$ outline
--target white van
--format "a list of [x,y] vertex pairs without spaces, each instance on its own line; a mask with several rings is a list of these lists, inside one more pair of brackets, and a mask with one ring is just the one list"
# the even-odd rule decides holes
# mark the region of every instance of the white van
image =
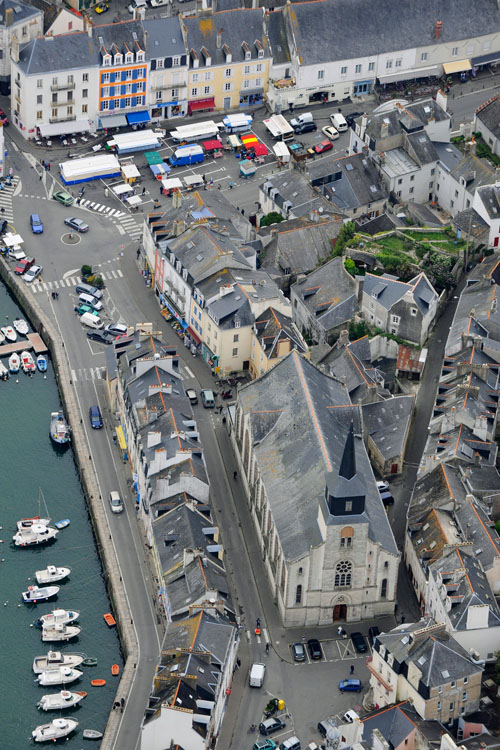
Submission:
[[80,318],[82,325],[95,329],[102,329],[104,326],[104,324],[98,315],[93,315],[92,313],[86,312],[81,315]]
[[343,722],[348,723],[352,723],[356,720],[359,719],[359,716],[356,711],[355,711],[351,709],[344,713],[342,717]]
[[91,307],[95,310],[99,311],[103,309],[103,304],[93,296],[82,292],[79,296],[79,301],[83,304],[89,305]]
[[348,130],[348,125],[346,120],[341,113],[335,113],[330,115],[330,119],[335,128],[341,133]]
[[265,675],[266,665],[261,663],[254,663],[251,668],[249,676],[249,684],[251,687],[255,687],[259,688],[262,687]]
[[132,14],[133,13],[135,9],[142,8],[146,9],[147,8],[147,4],[146,0],[131,0],[131,2],[128,7],[128,11]]
[[291,126],[295,129],[297,127],[305,124],[306,123],[313,123],[313,114],[309,112],[300,114],[297,118],[292,119],[290,122]]

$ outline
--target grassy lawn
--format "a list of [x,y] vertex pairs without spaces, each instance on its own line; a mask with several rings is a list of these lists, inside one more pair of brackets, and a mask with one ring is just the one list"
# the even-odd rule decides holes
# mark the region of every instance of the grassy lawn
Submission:
[[445,241],[450,239],[449,235],[445,232],[417,232],[409,230],[404,232],[405,236],[413,240],[425,242],[427,240],[436,240]]
[[376,240],[376,244],[383,248],[393,251],[409,252],[405,245],[403,238],[396,235],[389,236]]

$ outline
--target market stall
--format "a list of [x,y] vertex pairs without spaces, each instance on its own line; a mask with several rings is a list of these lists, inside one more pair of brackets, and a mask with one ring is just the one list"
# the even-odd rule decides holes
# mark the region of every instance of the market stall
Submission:
[[138,169],[135,164],[129,164],[125,164],[121,165],[121,173],[125,182],[132,184],[134,183],[136,179],[140,177],[140,173]]

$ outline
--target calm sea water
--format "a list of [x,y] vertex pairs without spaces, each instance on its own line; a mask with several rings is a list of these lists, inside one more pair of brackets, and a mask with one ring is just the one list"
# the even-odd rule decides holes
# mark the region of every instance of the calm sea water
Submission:
[[[110,610],[94,539],[72,451],[54,448],[49,436],[50,412],[58,408],[60,403],[51,364],[45,376],[38,372],[31,378],[21,373],[0,384],[0,539],[0,618],[1,655],[0,706],[1,748],[12,750],[35,746],[31,739],[31,731],[38,725],[62,715],[76,718],[79,722],[78,730],[69,740],[58,743],[66,748],[98,747],[99,743],[84,740],[81,732],[86,728],[104,730],[108,713],[111,708],[119,678],[111,675],[111,664],[123,665],[116,630],[107,628],[102,615]],[[42,695],[63,689],[39,687],[31,667],[34,656],[46,653],[50,649],[83,652],[98,659],[98,666],[83,668],[83,677],[69,686],[69,690],[85,690],[89,694],[78,706],[61,713],[56,711],[42,712],[35,705]],[[52,545],[35,549],[16,549],[11,542],[18,519],[38,513],[39,487],[43,493],[52,522],[69,517],[71,524],[60,532]],[[37,617],[52,610],[56,605],[60,607],[79,610],[82,631],[78,639],[66,644],[49,644],[41,642],[41,630],[29,626]],[[58,600],[33,606],[22,603],[21,592],[36,581],[33,573],[49,564],[72,567],[71,577],[61,584]],[[11,319],[24,316],[4,286],[0,284],[0,325],[4,325],[6,314]],[[105,678],[105,687],[91,687],[91,679]]]

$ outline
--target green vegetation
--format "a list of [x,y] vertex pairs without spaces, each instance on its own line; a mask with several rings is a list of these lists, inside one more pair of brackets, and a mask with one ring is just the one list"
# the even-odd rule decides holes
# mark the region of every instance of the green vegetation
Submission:
[[277,212],[270,212],[262,218],[260,222],[260,226],[268,226],[274,224],[280,223],[285,219],[282,215]]
[[363,320],[357,321],[351,320],[349,327],[349,339],[352,341],[358,340],[364,336],[371,334],[371,330],[367,323]]
[[355,232],[355,223],[351,221],[344,224],[341,229],[337,238],[334,246],[330,256],[332,258],[338,257],[342,255],[345,247],[354,238]]
[[476,156],[480,158],[484,158],[489,160],[496,166],[500,166],[500,158],[496,155],[492,153],[488,145],[481,139],[477,142],[476,149]]
[[410,263],[404,253],[395,251],[390,252],[390,251],[383,250],[382,252],[375,254],[376,259],[382,264],[386,272],[396,275],[403,281],[409,281],[415,274]]
[[347,258],[344,263],[345,268],[346,270],[352,277],[356,276],[357,272],[356,264],[355,263],[351,258]]
[[81,273],[82,277],[87,277],[91,275],[92,275],[92,266],[84,264],[81,268]]

